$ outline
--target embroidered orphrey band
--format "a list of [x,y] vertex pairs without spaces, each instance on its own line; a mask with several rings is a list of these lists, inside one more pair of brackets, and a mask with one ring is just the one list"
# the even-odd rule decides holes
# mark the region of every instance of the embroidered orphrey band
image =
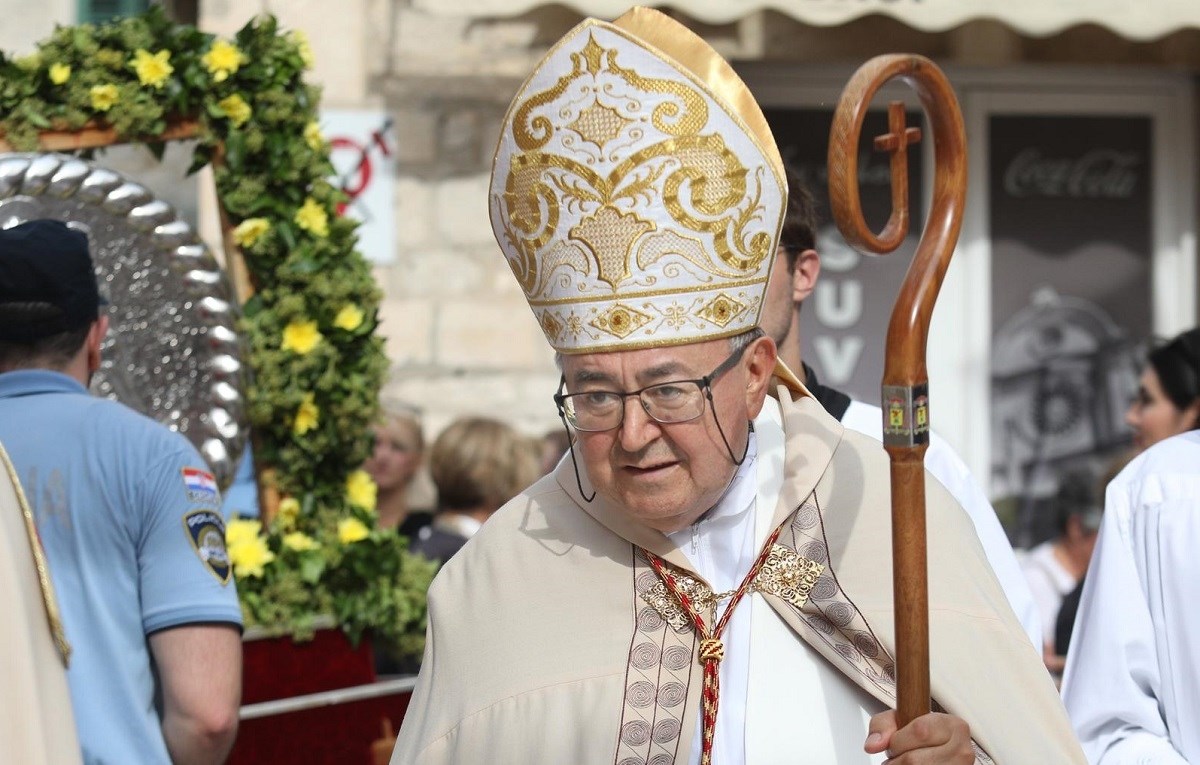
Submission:
[[71,647],[66,636],[44,553],[29,504],[19,480],[14,466],[4,448],[0,444],[0,459],[13,486],[19,508],[22,514],[37,574],[44,605],[53,639],[64,666],[69,666]]

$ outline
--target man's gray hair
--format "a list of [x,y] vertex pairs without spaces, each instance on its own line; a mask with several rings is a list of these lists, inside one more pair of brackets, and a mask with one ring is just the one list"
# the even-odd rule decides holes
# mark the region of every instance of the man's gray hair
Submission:
[[729,338],[729,345],[731,353],[739,351],[758,339],[765,336],[765,332],[760,326],[756,326],[751,329]]

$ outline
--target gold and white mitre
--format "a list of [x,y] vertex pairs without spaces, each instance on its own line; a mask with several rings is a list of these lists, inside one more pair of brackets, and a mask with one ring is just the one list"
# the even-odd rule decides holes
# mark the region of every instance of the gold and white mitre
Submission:
[[763,114],[744,84],[710,45],[673,20],[651,9],[635,8],[612,23],[586,19],[553,47],[519,91],[507,113],[494,161],[489,199],[493,231],[550,344],[561,353],[574,354],[682,344],[732,336],[757,326],[785,207],[786,187],[782,162]]

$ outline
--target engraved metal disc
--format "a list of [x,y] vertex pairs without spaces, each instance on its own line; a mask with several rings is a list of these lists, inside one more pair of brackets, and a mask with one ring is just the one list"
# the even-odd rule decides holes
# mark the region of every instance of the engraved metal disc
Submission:
[[102,350],[103,364],[92,380],[92,393],[117,400],[185,435],[205,458],[223,489],[231,482],[247,436],[244,406],[243,347],[235,329],[239,311],[229,283],[211,251],[169,204],[155,198],[150,190],[94,163],[60,154],[0,154],[0,229],[38,218],[58,219],[87,234],[102,293],[109,301],[110,330]]

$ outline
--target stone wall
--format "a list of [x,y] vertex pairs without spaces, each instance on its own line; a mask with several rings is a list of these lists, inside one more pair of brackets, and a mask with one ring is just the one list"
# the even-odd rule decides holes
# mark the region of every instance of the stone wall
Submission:
[[[343,0],[335,4],[313,0],[290,0],[270,9],[285,27],[306,30],[317,58],[312,78],[324,88],[323,104],[336,107],[385,109],[394,120],[397,165],[394,261],[376,267],[375,275],[384,292],[380,332],[385,338],[392,371],[383,396],[412,404],[422,411],[430,439],[457,415],[480,414],[502,417],[532,435],[559,426],[550,397],[559,381],[552,354],[494,240],[487,213],[488,175],[501,120],[513,93],[547,44],[577,21],[578,15],[554,8],[509,20],[474,22],[459,18],[432,16],[386,0]],[[244,4],[229,0],[210,0],[201,5],[201,27],[228,36],[247,21]]]

